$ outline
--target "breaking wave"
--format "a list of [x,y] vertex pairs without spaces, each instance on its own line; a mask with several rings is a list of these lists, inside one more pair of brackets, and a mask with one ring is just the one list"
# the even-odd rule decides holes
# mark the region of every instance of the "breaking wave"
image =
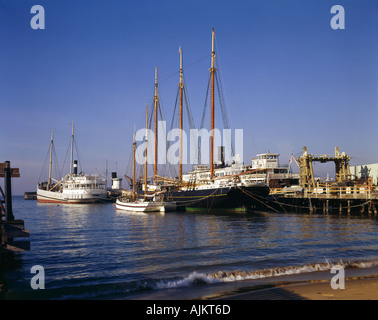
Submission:
[[336,263],[326,259],[324,263],[316,263],[299,266],[292,266],[272,268],[249,271],[221,271],[210,273],[193,272],[183,278],[171,279],[151,279],[143,281],[137,281],[132,288],[128,287],[128,292],[133,292],[141,290],[149,290],[170,289],[174,288],[198,286],[220,283],[227,283],[246,280],[260,279],[287,275],[291,275],[331,270],[332,266],[341,266],[346,269],[351,268],[357,268],[361,269],[378,267],[378,260],[348,261],[339,260]]
[[[164,289],[171,289],[209,285],[220,283],[230,283],[238,281],[258,279],[287,275],[291,275],[330,270],[334,266],[341,266],[345,268],[354,268],[361,269],[378,267],[378,259],[373,260],[355,261],[343,261],[333,262],[326,260],[322,263],[307,264],[300,266],[291,266],[249,271],[221,271],[210,273],[193,272],[183,277],[155,279],[149,279],[120,282],[103,284],[83,285],[76,287],[63,287],[52,289],[40,290],[37,298],[44,299],[122,299],[134,294],[142,294],[157,291]],[[18,297],[23,299],[36,298],[34,291],[29,296],[25,293]]]
[[222,280],[203,273],[193,272],[188,275],[189,276],[182,278],[184,279],[172,280],[161,280],[153,285],[155,289],[172,288],[189,286],[206,284],[210,284],[215,283],[223,281]]
[[378,266],[378,260],[352,261],[344,261],[340,260],[337,262],[332,262],[328,260],[323,263],[308,264],[300,266],[289,266],[285,267],[273,268],[251,271],[221,271],[210,274],[207,276],[224,282],[229,282],[245,280],[249,280],[266,278],[286,275],[290,275],[314,272],[321,271],[326,271],[330,270],[334,266],[340,266],[346,269],[349,268],[360,268],[360,269],[376,267]]
[[332,266],[341,266],[346,269],[349,268],[356,268],[363,269],[367,268],[378,267],[378,260],[350,261],[346,261],[340,260],[336,262],[332,262],[326,259],[325,263],[320,263],[308,264],[300,266],[291,266],[249,271],[221,271],[205,274],[206,273],[193,272],[181,279],[173,280],[161,280],[150,283],[150,288],[155,289],[160,289],[173,288],[205,284],[210,284],[224,282],[230,282],[246,280],[261,279],[265,278],[306,273],[331,270]]
[[184,287],[191,287],[204,285],[222,282],[222,280],[216,279],[203,273],[193,272],[187,276],[182,278],[160,279],[152,279],[138,280],[126,282],[94,285],[85,285],[77,287],[68,287],[56,289],[46,290],[43,292],[51,299],[57,299],[61,300],[72,299],[116,299],[123,298],[129,294],[144,293],[162,289],[170,289]]

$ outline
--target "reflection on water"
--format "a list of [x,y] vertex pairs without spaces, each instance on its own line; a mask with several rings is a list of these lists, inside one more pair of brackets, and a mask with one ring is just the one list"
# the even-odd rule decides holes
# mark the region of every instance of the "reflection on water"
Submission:
[[265,212],[242,214],[220,214],[171,212],[160,214],[131,213],[117,210],[113,203],[74,205],[39,204],[34,201],[27,201],[16,197],[13,205],[16,218],[25,219],[25,226],[31,233],[31,251],[15,255],[6,276],[10,290],[32,294],[30,289],[31,267],[38,264],[44,266],[46,279],[47,298],[55,298],[76,290],[85,298],[101,296],[106,287],[110,296],[125,294],[134,290],[153,290],[162,285],[203,281],[212,283],[208,275],[226,272],[243,272],[250,273],[265,269],[301,266],[328,261],[378,259],[378,225],[376,216],[352,216],[312,214],[271,213]]

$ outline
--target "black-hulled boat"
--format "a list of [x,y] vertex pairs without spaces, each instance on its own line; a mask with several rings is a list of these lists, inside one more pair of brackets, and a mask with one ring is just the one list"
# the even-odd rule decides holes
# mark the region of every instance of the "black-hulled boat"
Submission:
[[189,211],[201,210],[210,211],[220,210],[223,211],[244,211],[263,207],[265,198],[269,195],[269,188],[265,182],[253,182],[248,180],[249,174],[245,166],[236,163],[230,166],[223,166],[215,169],[213,178],[211,179],[210,169],[206,166],[202,165],[195,166],[194,170],[182,176],[181,190],[168,187],[165,196],[166,200],[176,202],[178,207],[184,207]]

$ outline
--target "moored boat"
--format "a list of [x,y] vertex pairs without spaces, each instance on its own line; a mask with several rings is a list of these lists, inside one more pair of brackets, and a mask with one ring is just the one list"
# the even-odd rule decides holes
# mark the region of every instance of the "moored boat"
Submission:
[[37,201],[43,203],[90,203],[103,202],[108,200],[105,179],[98,178],[98,176],[79,174],[69,174],[59,183],[53,184],[48,184],[47,182],[43,182],[38,185],[37,192]]
[[204,165],[199,165],[195,167],[193,171],[183,175],[183,185],[180,190],[172,188],[167,190],[166,197],[167,201],[175,201],[178,206],[185,206],[186,210],[190,211],[203,209],[209,211],[219,210],[226,211],[240,211],[244,212],[262,206],[264,200],[269,194],[269,187],[263,182],[250,182],[243,177],[248,174],[245,167],[237,164],[221,168],[216,168],[214,177],[211,179],[210,169]]
[[133,212],[159,212],[174,211],[176,208],[176,204],[172,202],[162,201],[147,201],[144,199],[135,200],[129,199],[124,199],[120,198],[116,200],[116,208],[122,210]]
[[[248,181],[244,177],[247,173],[246,167],[238,163],[236,154],[234,163],[229,166],[222,165],[217,167],[214,164],[214,123],[215,105],[214,98],[215,94],[214,89],[216,80],[215,55],[215,34],[212,28],[212,45],[210,74],[211,102],[210,161],[210,167],[203,165],[194,166],[194,170],[186,174],[182,174],[182,143],[180,134],[179,163],[179,175],[177,183],[171,183],[171,186],[166,187],[167,191],[164,198],[168,201],[176,201],[178,206],[185,206],[186,210],[194,210],[203,209],[207,211],[217,209],[235,211],[243,211],[256,208],[258,205],[263,204],[264,198],[269,195],[269,188],[265,181]],[[180,130],[182,130],[183,106],[183,101],[182,96],[184,87],[182,69],[182,52],[180,48],[180,81],[179,85],[180,117]]]
[[107,192],[106,179],[97,175],[90,175],[82,173],[78,173],[78,164],[77,160],[73,160],[74,127],[72,123],[71,152],[71,157],[70,172],[64,178],[59,181],[56,180],[51,177],[52,166],[53,134],[52,132],[50,147],[50,154],[49,177],[47,181],[39,182],[37,188],[37,201],[43,203],[94,203],[103,202],[108,200]]
[[[133,177],[132,181],[133,185],[133,189],[132,193],[130,197],[121,197],[116,199],[116,209],[124,210],[131,212],[157,212],[174,211],[176,208],[176,204],[173,202],[164,201],[164,198],[161,193],[155,193],[151,195],[147,195],[147,153],[148,135],[148,131],[146,130],[146,134],[145,163],[144,167],[145,171],[144,184],[144,196],[137,195],[136,190],[136,175],[135,171],[136,169],[135,157],[136,145],[135,132],[133,139]],[[146,117],[146,129],[148,123],[148,106],[147,104]]]

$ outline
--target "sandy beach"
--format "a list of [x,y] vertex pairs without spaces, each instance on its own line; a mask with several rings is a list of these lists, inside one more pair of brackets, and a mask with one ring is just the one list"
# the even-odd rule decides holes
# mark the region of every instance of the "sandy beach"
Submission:
[[345,289],[332,289],[329,283],[321,283],[292,286],[285,289],[292,293],[300,296],[306,299],[313,300],[378,300],[378,278],[373,279],[357,279],[347,280],[345,284]]
[[365,278],[350,278],[345,280],[345,289],[332,289],[329,281],[319,281],[281,285],[259,289],[223,297],[226,300],[378,300],[378,275],[373,275]]

